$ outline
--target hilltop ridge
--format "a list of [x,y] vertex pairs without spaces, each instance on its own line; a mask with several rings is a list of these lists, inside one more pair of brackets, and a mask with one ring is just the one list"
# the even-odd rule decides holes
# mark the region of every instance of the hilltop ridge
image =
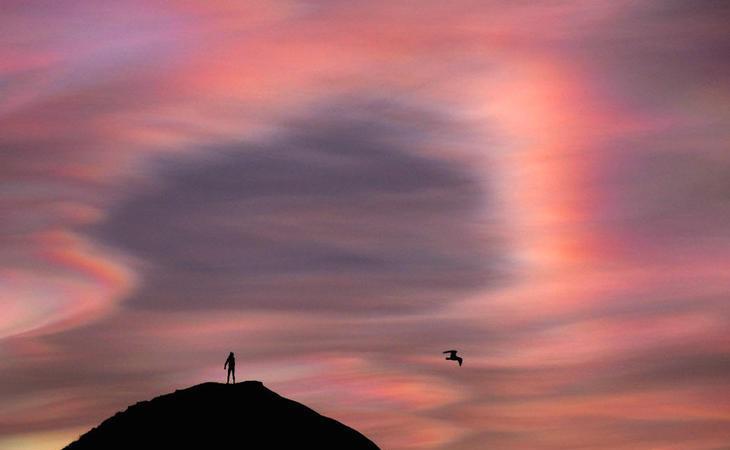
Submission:
[[67,446],[64,450],[107,450],[128,449],[141,450],[185,448],[214,448],[270,450],[279,449],[317,449],[380,450],[375,444],[359,432],[333,419],[324,416],[301,404],[283,397],[267,388],[260,381],[246,381],[239,384],[205,383],[137,403],[109,418]]

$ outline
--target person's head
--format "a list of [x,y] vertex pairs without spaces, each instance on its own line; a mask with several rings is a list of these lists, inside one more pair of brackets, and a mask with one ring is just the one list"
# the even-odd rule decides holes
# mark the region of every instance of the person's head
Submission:
[[235,353],[231,352],[229,353],[229,357],[231,357],[235,355],[233,354]]

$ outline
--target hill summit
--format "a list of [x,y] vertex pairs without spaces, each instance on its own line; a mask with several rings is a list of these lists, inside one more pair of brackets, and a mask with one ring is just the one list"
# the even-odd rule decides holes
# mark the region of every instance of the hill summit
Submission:
[[247,381],[236,384],[205,383],[135,404],[109,418],[68,446],[63,450],[148,450],[194,448],[219,448],[257,450],[299,449],[380,450],[373,442],[355,430],[335,420],[321,415],[306,406],[280,396],[257,381]]

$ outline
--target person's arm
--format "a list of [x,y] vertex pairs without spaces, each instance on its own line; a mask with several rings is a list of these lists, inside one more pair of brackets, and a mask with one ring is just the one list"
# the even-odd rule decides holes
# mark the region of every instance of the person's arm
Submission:
[[226,369],[229,362],[229,360],[228,358],[224,364],[224,370]]

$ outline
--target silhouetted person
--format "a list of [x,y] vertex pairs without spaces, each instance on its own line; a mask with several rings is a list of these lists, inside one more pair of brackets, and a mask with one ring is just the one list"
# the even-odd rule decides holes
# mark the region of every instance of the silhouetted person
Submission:
[[235,384],[235,360],[234,353],[230,352],[224,364],[224,371],[227,367],[227,383],[228,385],[232,376],[233,379],[233,384]]
[[448,353],[450,354],[444,359],[449,360],[457,361],[460,367],[461,365],[462,367],[463,359],[455,354],[459,351],[455,350],[450,350],[442,352],[445,354]]

